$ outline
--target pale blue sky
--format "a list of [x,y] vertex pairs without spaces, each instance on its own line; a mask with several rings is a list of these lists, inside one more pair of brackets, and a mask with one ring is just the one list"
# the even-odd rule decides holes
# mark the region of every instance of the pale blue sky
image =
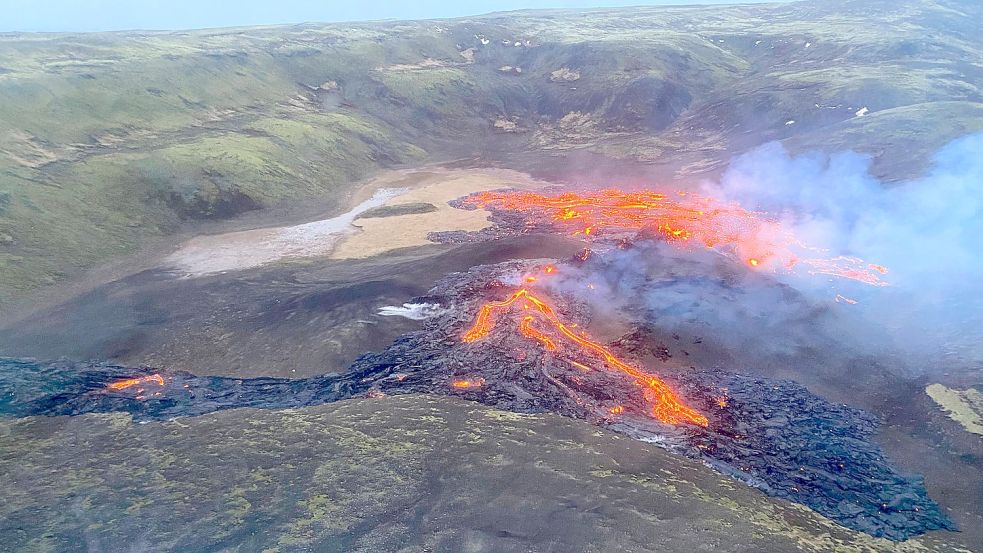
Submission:
[[624,0],[349,0],[26,0],[0,0],[0,31],[87,31],[145,29],[182,29],[280,23],[351,21],[375,19],[410,19],[452,17],[526,8],[593,7],[636,5],[721,4],[765,0],[654,0],[647,2]]

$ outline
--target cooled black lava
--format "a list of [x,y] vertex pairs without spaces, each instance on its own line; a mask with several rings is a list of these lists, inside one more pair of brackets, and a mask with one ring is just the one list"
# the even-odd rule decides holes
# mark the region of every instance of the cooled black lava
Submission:
[[[15,417],[121,411],[140,419],[163,420],[239,407],[285,408],[315,405],[356,397],[406,393],[434,393],[452,395],[519,413],[552,412],[581,419],[642,440],[654,441],[688,456],[705,460],[710,465],[769,493],[802,504],[850,528],[899,541],[934,529],[954,529],[952,524],[928,496],[920,478],[900,475],[871,441],[878,421],[861,410],[827,402],[794,382],[766,380],[714,369],[655,375],[666,381],[711,422],[707,428],[691,425],[667,426],[650,416],[634,384],[605,371],[578,371],[563,351],[545,352],[518,333],[495,333],[477,347],[460,341],[478,305],[509,290],[504,276],[521,272],[529,262],[507,262],[447,276],[421,302],[438,303],[447,308],[440,316],[428,320],[422,330],[402,336],[384,351],[361,356],[345,374],[297,380],[270,378],[242,379],[197,376],[178,372],[162,373],[163,386],[152,380],[120,389],[106,389],[112,382],[160,373],[150,368],[136,369],[107,364],[0,359],[0,414]],[[622,356],[650,346],[643,331],[612,345]],[[571,300],[555,306],[568,320],[586,322],[589,316],[586,307]],[[456,387],[451,384],[460,378],[481,385]],[[615,417],[608,408],[613,402],[624,408]]]

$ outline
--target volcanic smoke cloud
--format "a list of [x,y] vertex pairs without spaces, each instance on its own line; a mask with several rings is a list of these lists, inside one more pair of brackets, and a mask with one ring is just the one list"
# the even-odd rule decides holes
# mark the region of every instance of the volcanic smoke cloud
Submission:
[[[833,155],[811,154],[792,157],[776,142],[736,159],[719,183],[704,183],[703,192],[725,200],[739,201],[745,208],[779,214],[801,240],[835,253],[869,259],[890,268],[890,286],[874,290],[861,287],[843,288],[843,296],[857,300],[848,334],[864,342],[878,341],[888,350],[900,351],[915,359],[911,371],[928,372],[946,367],[977,366],[983,359],[983,266],[980,239],[983,234],[983,133],[954,140],[936,154],[933,166],[923,177],[894,185],[880,182],[868,173],[869,159],[851,152]],[[835,297],[835,291],[815,280],[785,276],[784,280],[814,299]]]
[[[869,159],[853,153],[789,155],[779,144],[769,144],[736,159],[720,181],[703,183],[699,193],[660,189],[656,183],[643,189],[617,190],[601,180],[593,190],[545,192],[500,191],[480,193],[458,202],[459,207],[492,209],[498,227],[465,239],[483,239],[503,233],[558,232],[580,237],[592,248],[607,249],[620,240],[622,248],[605,256],[604,266],[589,266],[565,279],[597,309],[649,305],[663,327],[705,325],[718,334],[724,347],[750,349],[751,343],[772,353],[792,354],[797,350],[834,347],[850,356],[868,356],[903,372],[922,374],[945,370],[966,371],[983,361],[983,259],[975,242],[983,233],[983,134],[962,138],[941,149],[926,176],[891,187],[868,174]],[[597,283],[588,294],[581,284],[590,281]],[[434,238],[455,241],[463,237],[446,235]]]

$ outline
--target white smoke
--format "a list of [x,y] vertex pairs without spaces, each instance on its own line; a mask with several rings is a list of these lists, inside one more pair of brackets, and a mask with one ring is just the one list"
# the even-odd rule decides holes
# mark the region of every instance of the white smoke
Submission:
[[[877,289],[841,282],[834,285],[860,300],[855,314],[869,326],[881,327],[899,349],[921,351],[926,362],[941,366],[947,363],[980,363],[983,355],[983,209],[983,133],[957,139],[940,150],[926,175],[891,187],[869,175],[869,159],[853,153],[791,155],[778,144],[769,144],[734,161],[719,183],[704,185],[705,193],[740,202],[745,207],[781,214],[802,241],[825,248],[833,255],[853,255],[888,267],[890,287]],[[818,287],[816,279],[790,278],[786,281],[815,298],[829,289],[828,282]]]
[[[818,257],[854,256],[888,267],[888,287],[874,287],[855,281],[797,271],[786,275],[755,271],[705,250],[680,250],[664,244],[638,244],[631,250],[606,252],[603,269],[565,275],[555,285],[584,297],[599,309],[646,306],[659,328],[697,333],[702,328],[730,350],[791,358],[806,352],[820,359],[834,349],[848,356],[878,358],[900,372],[922,374],[950,369],[966,370],[983,364],[983,133],[958,139],[939,151],[926,175],[891,187],[870,175],[868,159],[855,153],[790,155],[780,144],[768,144],[734,160],[720,180],[702,185],[704,195],[740,202],[742,206],[780,216],[802,242],[825,250]],[[755,354],[740,359],[754,363]]]

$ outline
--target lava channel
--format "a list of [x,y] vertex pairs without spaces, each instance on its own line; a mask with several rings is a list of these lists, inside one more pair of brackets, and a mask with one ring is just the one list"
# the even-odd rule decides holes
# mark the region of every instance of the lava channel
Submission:
[[798,266],[805,267],[808,273],[848,279],[875,286],[888,285],[881,277],[888,272],[886,268],[854,257],[842,256],[830,258],[813,257],[822,250],[802,243],[788,227],[766,213],[748,210],[736,203],[723,201],[686,192],[669,194],[646,190],[632,192],[610,189],[598,191],[557,193],[552,195],[516,190],[481,192],[460,200],[463,206],[520,213],[526,218],[522,227],[529,229],[548,224],[573,236],[581,236],[588,239],[601,236],[622,237],[627,232],[654,232],[668,243],[681,247],[701,245],[758,270],[791,271]]
[[[564,349],[564,344],[554,340],[536,326],[536,322],[541,320],[585,353],[602,359],[606,367],[619,371],[629,376],[643,389],[646,400],[651,404],[652,414],[660,421],[671,424],[689,423],[704,427],[708,427],[708,418],[684,404],[665,382],[619,359],[600,344],[590,339],[585,332],[577,333],[561,320],[550,306],[527,289],[523,288],[516,291],[506,300],[488,302],[481,306],[473,324],[463,336],[463,342],[475,342],[487,336],[496,325],[496,318],[512,311],[513,307],[521,306],[518,322],[518,329],[521,334],[536,341],[546,350],[551,352]],[[593,371],[587,359],[571,362],[580,368]]]

